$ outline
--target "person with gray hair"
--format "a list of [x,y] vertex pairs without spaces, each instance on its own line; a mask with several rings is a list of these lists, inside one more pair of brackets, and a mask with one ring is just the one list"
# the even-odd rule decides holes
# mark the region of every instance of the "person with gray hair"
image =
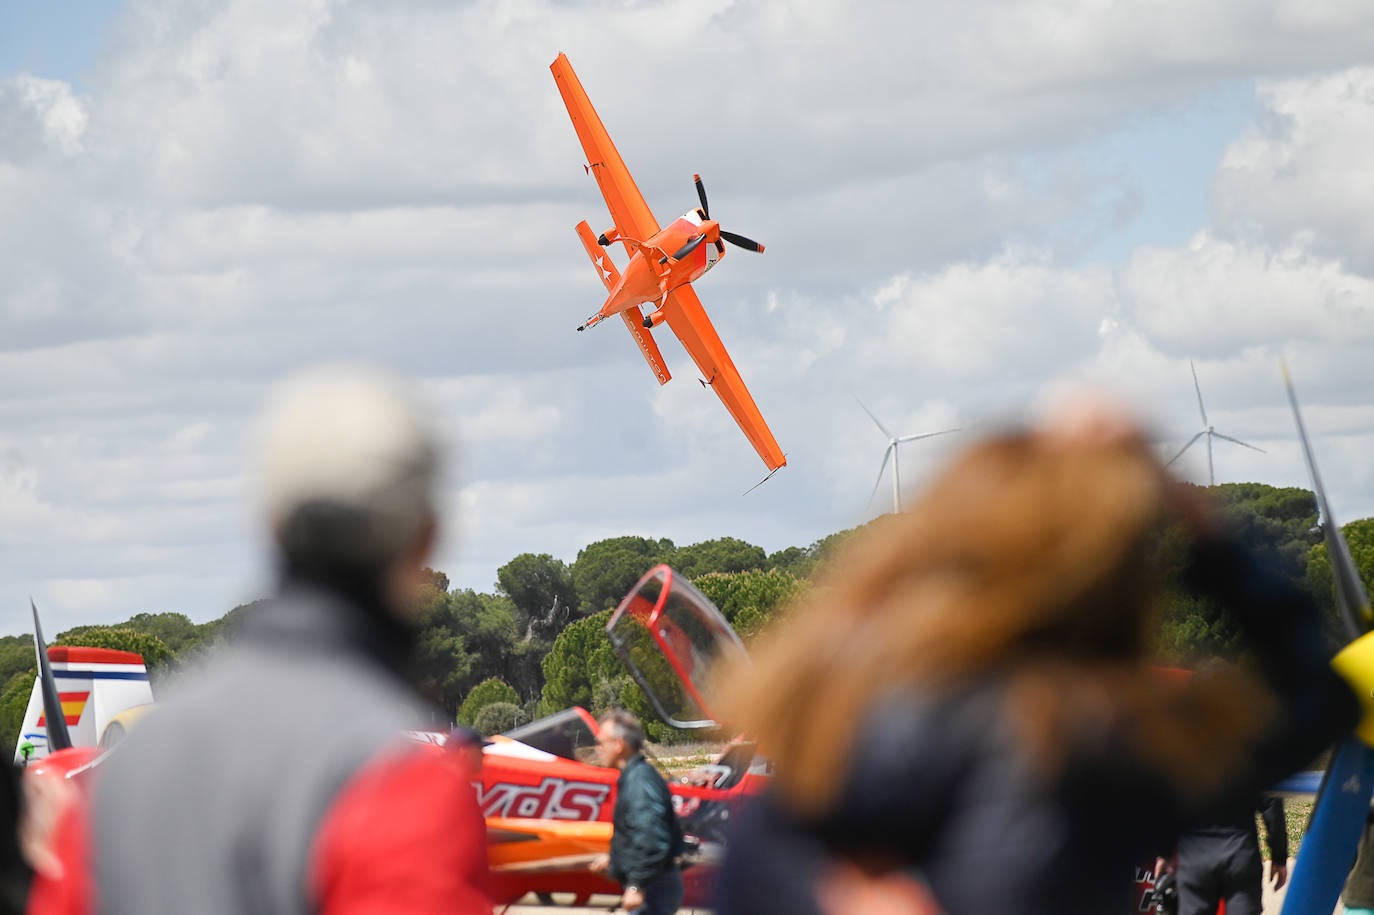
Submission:
[[613,813],[613,829],[610,852],[595,859],[590,867],[594,872],[607,874],[623,886],[622,905],[627,911],[639,915],[672,915],[683,901],[684,888],[677,861],[683,850],[682,830],[672,806],[671,794],[661,775],[643,758],[644,730],[636,717],[626,711],[612,710],[599,720],[596,750],[603,764],[620,770]]
[[398,382],[375,371],[341,367],[307,372],[276,391],[262,424],[257,472],[262,513],[281,581],[277,596],[243,612],[230,645],[166,703],[160,703],[101,765],[93,796],[88,839],[94,886],[85,904],[110,912],[280,913],[389,911],[490,914],[484,827],[466,771],[401,733],[432,717],[404,675],[420,624],[415,607],[437,531],[441,444],[422,411]]

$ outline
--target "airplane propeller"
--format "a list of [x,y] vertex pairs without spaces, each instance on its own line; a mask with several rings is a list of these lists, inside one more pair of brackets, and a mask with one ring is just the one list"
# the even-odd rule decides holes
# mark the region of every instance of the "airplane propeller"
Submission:
[[67,749],[73,746],[65,715],[49,661],[46,644],[42,634],[36,607],[31,597],[31,607],[35,630],[34,637],[49,752]]
[[[671,256],[673,260],[680,260],[684,258],[688,255],[705,240],[707,236],[703,233],[692,238]],[[667,262],[664,258],[660,263]]]
[[720,230],[720,236],[723,240],[739,247],[761,253],[765,250],[763,245],[744,236],[724,230]]
[[[717,228],[714,234],[721,240],[750,251],[761,253],[765,251],[765,246],[745,236]],[[670,257],[674,260],[681,260],[692,252],[713,233],[707,231],[691,238]],[[693,177],[704,220],[710,221],[708,200],[702,179],[698,174]],[[666,263],[669,257],[660,258],[660,264]]]
[[[1339,743],[1320,785],[1306,835],[1300,849],[1282,909],[1283,915],[1326,915],[1335,907],[1369,810],[1371,791],[1374,787],[1374,750],[1352,734]],[[1371,629],[1370,601],[1339,526],[1333,517],[1303,422],[1292,382],[1285,365],[1284,380],[1301,447],[1317,499],[1322,530],[1332,568],[1337,599],[1346,633],[1353,640]]]

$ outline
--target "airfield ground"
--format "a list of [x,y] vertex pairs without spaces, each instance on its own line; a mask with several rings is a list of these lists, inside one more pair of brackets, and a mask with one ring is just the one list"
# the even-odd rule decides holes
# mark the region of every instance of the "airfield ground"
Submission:
[[[505,910],[505,915],[606,915],[618,903],[618,898],[610,895],[594,897],[592,906],[572,908],[570,895],[556,894],[554,899],[562,905],[552,907],[539,905],[532,895]],[[695,744],[690,745],[659,748],[658,762],[674,778],[713,760],[723,747],[718,744]],[[1311,802],[1290,799],[1286,804],[1288,819],[1290,848],[1296,848],[1311,813]],[[1264,888],[1263,915],[1279,915],[1285,894],[1283,889],[1275,893],[1266,881]],[[682,908],[678,915],[710,915],[710,910],[705,908]],[[1338,904],[1333,915],[1340,915],[1344,908]],[[1289,870],[1291,875],[1294,862],[1290,857]]]
[[[615,896],[600,896],[593,899],[593,906],[573,908],[566,906],[548,907],[535,904],[526,905],[522,904],[512,906],[506,910],[507,915],[578,915],[606,915],[619,900]],[[1274,893],[1266,882],[1263,904],[1263,915],[1279,915],[1284,897],[1284,890]],[[702,908],[683,908],[678,915],[709,915],[710,910]],[[1332,915],[1338,915],[1343,910],[1339,903]],[[555,896],[560,900],[569,900],[568,896]],[[1290,858],[1289,863],[1290,874],[1294,862]],[[527,897],[532,902],[534,897]]]

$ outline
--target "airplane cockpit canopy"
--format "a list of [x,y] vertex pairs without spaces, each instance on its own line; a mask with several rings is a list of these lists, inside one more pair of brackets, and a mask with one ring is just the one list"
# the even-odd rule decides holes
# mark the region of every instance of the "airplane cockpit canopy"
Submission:
[[504,732],[502,735],[548,753],[571,760],[586,761],[594,750],[596,741],[596,722],[586,710],[578,705]]
[[736,659],[747,662],[747,653],[741,641],[718,610],[697,588],[667,565],[658,565],[644,575],[617,608],[606,628],[613,647],[665,723],[683,729],[717,728],[708,703],[711,672],[725,659]]

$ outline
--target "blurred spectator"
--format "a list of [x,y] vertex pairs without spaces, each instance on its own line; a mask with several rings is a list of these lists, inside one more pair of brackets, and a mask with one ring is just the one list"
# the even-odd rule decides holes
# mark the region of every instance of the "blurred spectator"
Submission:
[[[399,734],[430,716],[402,673],[418,629],[416,599],[435,538],[439,445],[429,424],[405,391],[388,378],[364,370],[334,369],[307,373],[276,393],[262,430],[259,476],[264,517],[281,575],[280,593],[241,621],[234,644],[152,713],[102,762],[94,789],[89,845],[99,910],[113,912],[243,913],[344,912],[488,913],[485,839],[469,779],[450,761]],[[89,892],[62,911],[82,911],[92,903]]]
[[25,782],[23,769],[6,765],[4,775],[0,777],[0,849],[0,915],[16,915],[25,911],[34,866],[50,866],[46,838],[51,824],[40,822],[50,812],[61,808],[60,803],[48,804],[41,795],[49,793],[47,786]]
[[1225,901],[1227,915],[1260,915],[1262,908],[1263,882],[1263,863],[1255,820],[1257,810],[1262,816],[1266,827],[1266,841],[1271,855],[1270,878],[1276,891],[1286,884],[1288,851],[1287,826],[1282,798],[1271,798],[1237,805],[1229,815],[1195,826],[1178,839],[1175,866],[1180,915],[1214,915],[1221,901]]
[[[878,521],[834,560],[805,603],[755,645],[753,668],[735,670],[721,688],[732,721],[776,761],[775,787],[738,818],[719,883],[718,915],[838,911],[830,885],[857,867],[878,881],[914,890],[917,874],[947,915],[976,915],[1012,906],[1025,915],[1089,915],[1133,910],[1132,866],[1171,844],[1185,826],[1208,819],[1302,765],[1356,722],[1355,694],[1331,671],[1317,613],[1306,598],[1222,536],[1199,490],[1172,481],[1131,419],[1115,407],[1087,404],[1057,413],[1039,429],[997,435],[970,448],[939,474],[908,512]],[[1163,680],[1146,666],[1157,576],[1151,563],[1153,535],[1176,519],[1194,536],[1186,584],[1231,608],[1258,663],[1256,678],[1235,670],[1202,682]]]
[[485,747],[491,745],[492,741],[486,739],[475,729],[461,724],[452,728],[444,745],[446,750],[460,759],[474,778],[479,778],[483,770]]
[[1357,850],[1356,860],[1344,886],[1341,897],[1344,907],[1345,915],[1374,915],[1374,812],[1367,817]]

